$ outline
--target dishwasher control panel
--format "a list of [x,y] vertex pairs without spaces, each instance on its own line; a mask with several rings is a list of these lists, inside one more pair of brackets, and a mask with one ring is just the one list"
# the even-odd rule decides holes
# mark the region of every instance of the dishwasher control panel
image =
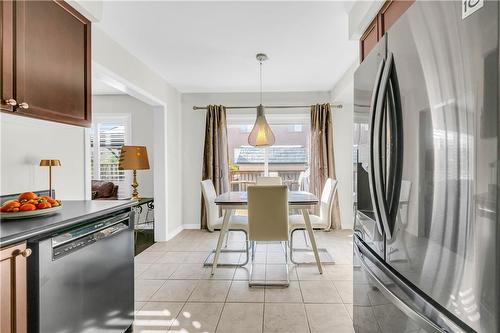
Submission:
[[56,260],[80,249],[128,228],[129,224],[130,214],[127,213],[96,221],[90,224],[72,229],[66,232],[52,238],[52,260]]
[[78,250],[80,248],[82,248],[95,242],[96,241],[93,235],[89,235],[75,241],[67,243],[63,245],[53,248],[52,255],[52,259],[55,260],[63,256],[71,253]]

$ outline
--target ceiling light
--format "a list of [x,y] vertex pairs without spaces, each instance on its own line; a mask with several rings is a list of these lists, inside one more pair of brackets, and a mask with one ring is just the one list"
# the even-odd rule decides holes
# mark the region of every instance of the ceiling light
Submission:
[[275,137],[266,119],[264,111],[264,107],[262,104],[262,62],[268,59],[267,54],[260,53],[255,56],[259,62],[260,70],[260,103],[257,107],[257,115],[255,123],[251,132],[248,137],[248,142],[251,146],[258,147],[263,147],[272,146],[275,142]]

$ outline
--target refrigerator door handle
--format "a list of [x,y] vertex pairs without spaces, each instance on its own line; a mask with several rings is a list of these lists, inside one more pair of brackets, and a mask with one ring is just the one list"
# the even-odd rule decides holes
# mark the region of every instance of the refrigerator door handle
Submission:
[[428,332],[447,333],[448,331],[444,329],[439,326],[422,314],[418,312],[413,309],[387,287],[377,275],[373,271],[366,262],[364,256],[359,248],[359,245],[355,241],[354,248],[355,252],[363,269],[370,275],[371,279],[379,290],[384,294],[384,296],[400,310],[409,317],[418,323],[423,328]]
[[374,147],[378,145],[380,128],[375,126],[376,113],[377,109],[379,92],[381,79],[385,64],[385,60],[383,58],[379,65],[377,72],[372,94],[370,106],[370,115],[371,113],[370,126],[370,170],[368,173],[370,194],[372,202],[373,211],[375,215],[376,223],[380,235],[384,234],[383,226],[381,222],[378,197],[376,191],[374,172],[375,168],[379,167],[374,157]]
[[395,227],[395,223],[399,209],[399,203],[402,179],[404,144],[403,126],[401,101],[398,81],[392,52],[390,55],[391,66],[387,90],[387,95],[388,101],[387,105],[388,109],[388,119],[390,131],[390,140],[389,147],[390,155],[386,186],[387,194],[386,198],[387,202],[389,222],[388,238],[392,237]]
[[[394,86],[395,81],[393,76],[394,70],[394,62],[393,55],[391,52],[387,58],[378,93],[377,102],[375,113],[374,128],[379,129],[377,141],[373,148],[374,177],[375,193],[378,204],[380,219],[387,239],[391,239],[399,201],[399,191],[401,180],[401,175],[402,165],[398,160],[402,158],[402,130],[400,112],[399,94]],[[384,119],[386,119],[390,129],[390,139],[389,148],[390,156],[388,173],[384,175],[382,163],[385,159],[384,154],[387,148],[382,139],[386,133],[381,131],[384,124]],[[396,109],[395,104],[398,104],[399,109]]]

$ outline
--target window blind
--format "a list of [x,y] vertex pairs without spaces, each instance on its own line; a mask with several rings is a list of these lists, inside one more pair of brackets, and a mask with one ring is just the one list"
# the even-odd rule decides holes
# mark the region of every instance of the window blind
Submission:
[[[117,122],[103,122],[95,124],[95,128],[91,137],[91,148],[93,152],[91,160],[92,172],[92,178],[94,179],[105,180],[113,182],[120,182],[125,180],[125,175],[124,171],[118,169],[121,148],[126,142],[126,128],[125,124]],[[96,147],[97,142],[98,142],[98,146]]]

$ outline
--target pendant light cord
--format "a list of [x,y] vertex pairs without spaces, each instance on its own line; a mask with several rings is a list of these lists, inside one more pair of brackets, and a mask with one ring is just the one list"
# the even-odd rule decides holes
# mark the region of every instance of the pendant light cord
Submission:
[[262,81],[263,83],[262,76],[262,61],[258,62],[260,63],[260,105],[262,105],[263,98],[262,97]]

